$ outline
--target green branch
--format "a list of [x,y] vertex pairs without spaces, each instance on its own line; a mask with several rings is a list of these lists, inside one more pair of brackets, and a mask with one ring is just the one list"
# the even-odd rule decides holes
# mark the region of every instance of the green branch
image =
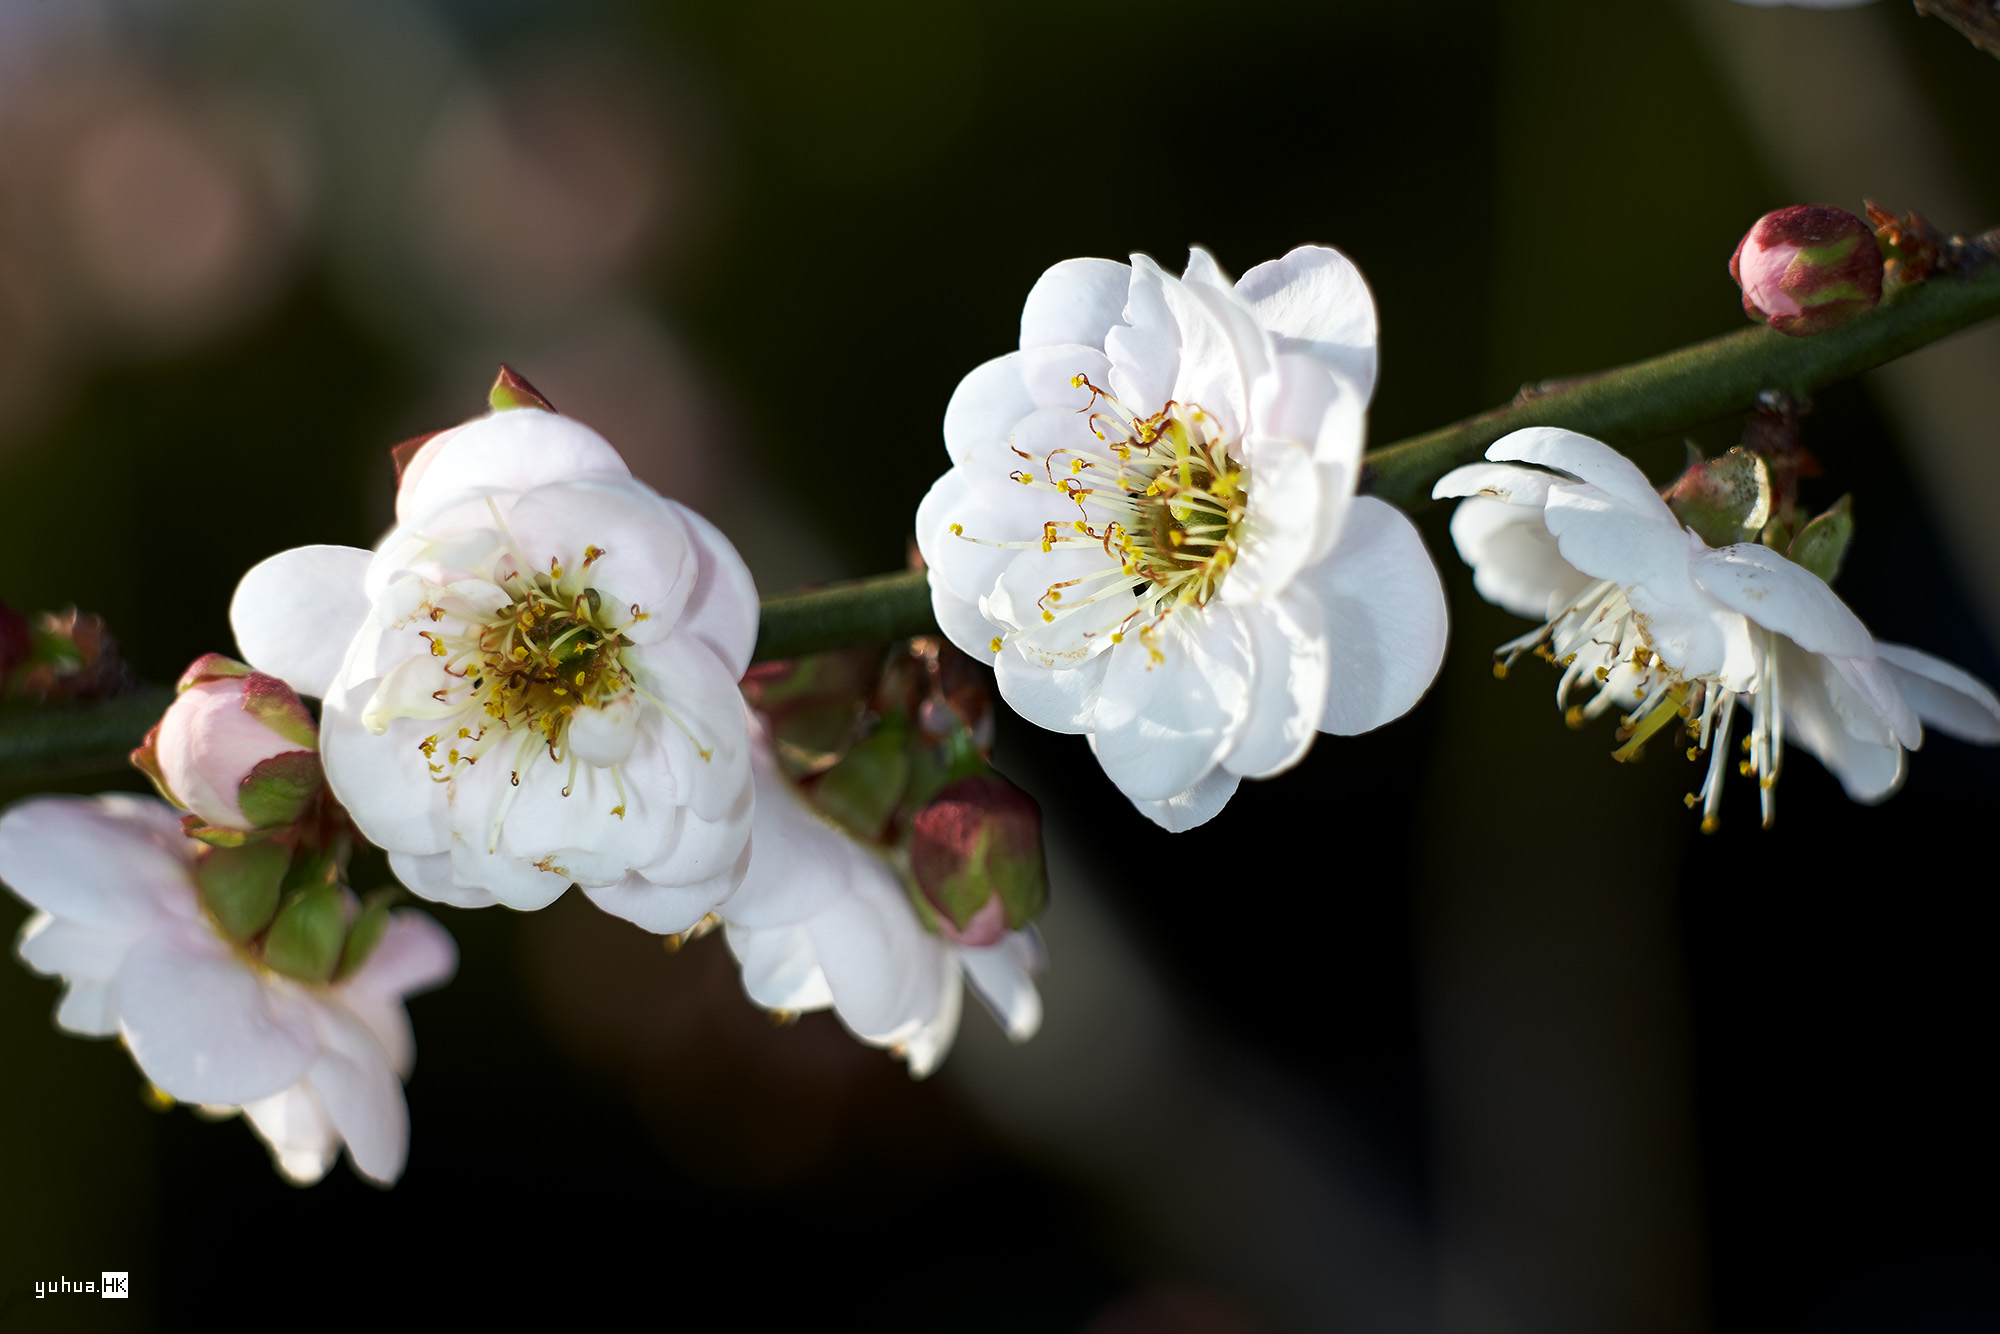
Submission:
[[1408,509],[1427,504],[1431,485],[1448,470],[1482,458],[1488,445],[1507,433],[1530,426],[1561,426],[1618,445],[1632,444],[1749,411],[1764,390],[1781,390],[1799,398],[1907,354],[2000,313],[2000,264],[1989,264],[1973,278],[1938,277],[1900,290],[1874,310],[1840,329],[1806,338],[1790,337],[1756,326],[1621,368],[1537,390],[1526,390],[1514,403],[1369,453],[1362,489]]
[[175,695],[169,687],[146,687],[132,694],[90,704],[15,705],[0,713],[0,783],[23,779],[44,780],[73,775],[115,772],[129,767],[129,756]]
[[[1528,390],[1512,404],[1369,453],[1362,489],[1409,509],[1424,505],[1434,480],[1452,468],[1477,460],[1494,440],[1516,429],[1539,425],[1563,426],[1622,446],[1749,411],[1766,389],[1807,395],[2000,314],[2000,264],[1990,264],[1971,278],[1938,277],[1898,291],[1881,306],[1842,329],[1801,340],[1754,327],[1601,374]],[[754,657],[761,662],[936,631],[925,574],[905,571],[765,598]],[[0,710],[0,782],[117,771],[171,698],[170,690],[153,688],[109,702]]]

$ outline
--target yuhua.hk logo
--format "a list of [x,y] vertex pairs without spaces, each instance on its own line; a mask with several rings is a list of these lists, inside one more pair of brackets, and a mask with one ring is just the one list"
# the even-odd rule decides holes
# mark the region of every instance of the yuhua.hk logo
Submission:
[[38,1280],[34,1283],[36,1299],[43,1299],[52,1295],[93,1295],[103,1298],[129,1299],[130,1295],[129,1271],[101,1271],[99,1280],[95,1282],[88,1280],[71,1280],[65,1277],[47,1282]]

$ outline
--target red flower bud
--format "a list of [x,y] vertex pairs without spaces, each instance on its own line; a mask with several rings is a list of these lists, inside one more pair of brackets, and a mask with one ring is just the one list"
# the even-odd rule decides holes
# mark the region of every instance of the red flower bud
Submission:
[[923,897],[936,914],[940,931],[949,939],[967,946],[992,945],[1009,930],[1026,926],[1046,901],[1047,882],[1038,803],[1002,778],[984,775],[964,778],[948,786],[913,817],[910,853],[912,871]]
[[1873,229],[1861,219],[1838,208],[1801,205],[1768,213],[1744,236],[1730,262],[1730,273],[1742,290],[1745,313],[1784,334],[1803,337],[1835,329],[1876,306],[1882,295],[1883,263]]

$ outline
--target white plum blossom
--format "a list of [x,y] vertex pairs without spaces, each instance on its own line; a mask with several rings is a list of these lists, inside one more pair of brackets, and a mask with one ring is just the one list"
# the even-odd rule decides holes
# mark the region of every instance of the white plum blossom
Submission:
[[[1878,642],[1821,578],[1770,548],[1751,542],[1712,547],[1682,523],[1635,465],[1595,439],[1555,428],[1534,428],[1507,435],[1487,450],[1488,463],[1460,467],[1435,484],[1435,497],[1465,497],[1452,518],[1452,535],[1484,598],[1542,625],[1499,649],[1503,667],[1531,648],[1561,667],[1556,702],[1575,725],[1615,708],[1622,714],[1620,759],[1677,723],[1709,758],[1704,784],[1687,801],[1702,807],[1704,830],[1716,826],[1735,712],[1747,708],[1751,725],[1741,772],[1759,777],[1764,823],[1773,820],[1775,788],[1787,740],[1817,756],[1857,802],[1880,802],[1902,785],[1907,751],[1920,746],[1925,722],[1948,735],[1983,743],[2000,742],[2000,703],[1986,686],[1959,668],[1905,646]],[[1597,691],[1584,706],[1568,705],[1578,686]]]
[[773,1011],[805,1012],[831,1007],[843,1025],[863,1041],[891,1049],[906,1059],[912,1076],[926,1076],[945,1058],[956,1036],[962,1005],[961,979],[968,981],[1013,1041],[1027,1041],[1039,1028],[1043,1009],[1032,975],[1041,965],[1039,936],[1032,928],[1010,932],[984,948],[958,945],[924,928],[901,876],[880,854],[816,813],[777,767],[760,731],[753,765],[757,783],[755,849],[743,887],[720,911],[728,945],[742,966],[742,983],[753,1002]]
[[611,445],[579,422],[536,408],[506,408],[430,438],[408,463],[397,494],[396,525],[373,552],[333,546],[303,547],[271,557],[244,576],[230,613],[245,660],[324,702],[321,746],[328,784],[368,839],[387,850],[396,873],[417,894],[461,906],[545,907],[575,881],[599,906],[657,932],[684,931],[734,891],[746,865],[753,793],[742,705],[735,689],[754,644],[759,604],[748,571],[731,545],[708,521],[636,481]]
[[1002,697],[1024,717],[1051,730],[1084,734],[1109,777],[1144,813],[1169,830],[1188,829],[1215,816],[1245,777],[1269,777],[1299,762],[1318,731],[1349,735],[1382,726],[1411,708],[1437,674],[1447,633],[1440,578],[1412,523],[1384,501],[1357,495],[1366,408],[1377,373],[1375,307],[1358,270],[1337,250],[1305,246],[1229,282],[1206,251],[1195,249],[1180,279],[1139,254],[1130,263],[1073,259],[1050,268],[1028,294],[1018,350],[975,369],[959,385],[946,410],[943,434],[952,465],[920,505],[916,524],[940,626],[960,649],[995,668]]
[[83,1036],[120,1036],[148,1081],[171,1097],[215,1111],[241,1110],[287,1177],[304,1185],[321,1179],[344,1145],[357,1172],[384,1185],[395,1182],[405,1166],[410,1128],[401,1081],[410,1074],[416,1050],[403,998],[447,981],[456,967],[456,948],[441,927],[420,912],[394,911],[378,944],[353,973],[328,985],[312,986],[268,969],[222,935],[204,907],[192,871],[200,844],[182,835],[179,812],[154,799],[109,793],[100,797],[44,796],[19,802],[0,817],[0,879],[36,910],[20,933],[15,951],[30,968],[68,984],[55,1018],[60,1028]]

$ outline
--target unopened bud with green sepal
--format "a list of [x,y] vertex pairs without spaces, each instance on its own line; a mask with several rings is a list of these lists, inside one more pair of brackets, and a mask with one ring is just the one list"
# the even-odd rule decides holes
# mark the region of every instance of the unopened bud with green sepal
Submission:
[[1760,219],[1740,241],[1728,268],[1741,289],[1744,312],[1779,332],[1796,337],[1810,336],[1840,327],[1876,306],[1882,297],[1884,262],[1873,228],[1860,218],[1831,206],[1803,205],[1777,210]]
[[866,737],[851,747],[838,763],[817,778],[808,789],[813,804],[856,836],[873,841],[881,840],[903,799],[910,775],[907,723],[900,716],[885,720]]
[[1713,547],[1756,541],[1773,517],[1773,488],[1767,464],[1760,456],[1738,446],[1719,458],[1692,463],[1664,496],[1679,521]]
[[222,655],[209,654],[192,664],[179,683],[177,697],[131,759],[153,779],[161,794],[196,817],[189,832],[214,844],[231,844],[291,825],[310,813],[323,785],[315,722],[299,697],[287,684]]
[[948,786],[913,816],[909,856],[912,875],[942,934],[961,945],[986,946],[1027,925],[1041,910],[1047,899],[1047,877],[1039,806],[1030,795],[991,774],[964,778]]
[[1837,576],[1854,529],[1852,513],[1851,495],[1844,495],[1830,508],[1806,524],[1792,540],[1786,554],[1793,562],[1810,571],[1830,585]]

